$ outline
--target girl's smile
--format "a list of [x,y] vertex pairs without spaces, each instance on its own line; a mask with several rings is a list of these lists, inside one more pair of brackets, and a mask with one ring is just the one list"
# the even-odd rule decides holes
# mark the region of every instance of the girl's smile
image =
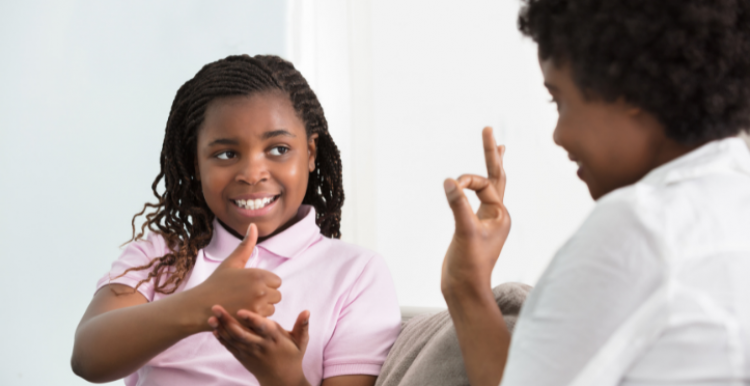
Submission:
[[257,224],[260,237],[268,237],[281,231],[296,221],[296,215],[306,193],[309,175],[315,168],[317,134],[308,138],[304,124],[298,116],[286,94],[275,91],[219,99],[212,102],[206,110],[204,122],[198,133],[196,170],[207,205],[220,221],[243,236],[251,222]]
[[252,194],[250,195],[246,195],[241,198],[231,200],[239,209],[241,215],[245,215],[249,217],[259,217],[271,212],[277,201],[280,195],[256,194]]

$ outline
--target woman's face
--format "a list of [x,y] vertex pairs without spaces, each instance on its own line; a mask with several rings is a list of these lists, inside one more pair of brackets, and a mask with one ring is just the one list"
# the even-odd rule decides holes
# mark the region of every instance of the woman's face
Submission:
[[568,152],[570,159],[579,165],[578,175],[588,186],[591,196],[596,200],[615,189],[635,183],[653,169],[693,149],[679,144],[667,138],[663,127],[654,116],[621,100],[610,102],[592,98],[586,101],[581,91],[574,83],[569,65],[565,64],[558,66],[550,59],[540,61],[540,63],[546,86],[557,106],[559,115],[554,134],[554,141]]
[[279,92],[266,92],[247,96],[223,98],[211,102],[206,111],[205,119],[198,133],[196,167],[205,200],[213,213],[225,224],[240,234],[245,234],[250,223],[256,223],[260,237],[267,237],[280,231],[292,224],[306,193],[309,173],[315,168],[317,134],[307,137],[304,124],[297,116],[287,96]]

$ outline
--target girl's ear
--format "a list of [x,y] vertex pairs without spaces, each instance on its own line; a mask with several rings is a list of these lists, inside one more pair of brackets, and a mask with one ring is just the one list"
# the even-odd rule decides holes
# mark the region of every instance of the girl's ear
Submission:
[[308,141],[308,166],[309,172],[313,172],[315,169],[317,153],[317,141],[319,137],[317,133],[314,133],[309,136]]
[[194,160],[195,179],[196,181],[200,181],[201,180],[200,173],[197,160],[197,157],[195,157]]

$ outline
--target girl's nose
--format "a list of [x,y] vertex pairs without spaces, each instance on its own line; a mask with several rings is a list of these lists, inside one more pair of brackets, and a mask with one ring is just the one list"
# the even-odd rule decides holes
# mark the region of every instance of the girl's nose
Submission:
[[246,183],[250,185],[255,185],[268,179],[269,174],[266,165],[265,160],[261,158],[255,159],[247,159],[242,165],[236,176],[236,181]]

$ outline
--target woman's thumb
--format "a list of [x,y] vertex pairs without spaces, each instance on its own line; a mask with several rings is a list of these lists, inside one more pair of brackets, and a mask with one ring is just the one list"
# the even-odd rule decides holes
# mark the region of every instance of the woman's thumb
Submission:
[[446,179],[444,182],[444,187],[446,196],[454,216],[456,231],[468,231],[473,225],[473,219],[474,215],[473,210],[464,193],[456,180],[450,179]]
[[220,266],[227,266],[237,268],[245,268],[246,264],[253,252],[253,250],[257,242],[258,234],[257,226],[254,224],[250,224],[245,237],[234,251],[224,260]]
[[304,353],[306,349],[309,339],[309,332],[308,332],[310,312],[306,310],[299,314],[292,331],[291,330],[291,335],[296,344],[301,352]]

